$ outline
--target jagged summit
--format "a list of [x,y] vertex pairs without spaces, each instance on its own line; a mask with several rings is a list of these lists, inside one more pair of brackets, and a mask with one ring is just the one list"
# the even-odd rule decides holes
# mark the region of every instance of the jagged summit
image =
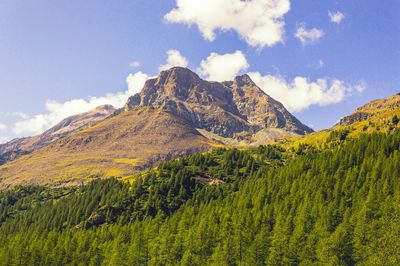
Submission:
[[232,138],[237,134],[241,135],[245,132],[253,134],[261,130],[269,128],[278,128],[294,134],[305,134],[313,131],[303,124],[287,111],[283,105],[262,91],[251,79],[247,74],[236,77],[233,81],[219,82],[212,82],[201,79],[197,74],[186,68],[175,67],[165,71],[162,71],[158,77],[147,81],[142,91],[134,96],[130,97],[125,107],[125,111],[146,106],[161,108],[187,120],[192,126],[206,130],[224,137]]
[[253,81],[248,74],[243,74],[245,75],[236,76],[234,80],[239,86],[257,86]]

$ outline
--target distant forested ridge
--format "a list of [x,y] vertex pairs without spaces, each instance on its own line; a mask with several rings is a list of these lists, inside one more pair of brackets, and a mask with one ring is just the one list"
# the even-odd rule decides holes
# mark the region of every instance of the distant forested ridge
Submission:
[[216,149],[208,153],[194,155],[163,163],[153,169],[134,177],[132,183],[115,179],[97,180],[81,187],[52,189],[38,186],[18,187],[0,193],[0,265],[400,265],[400,130],[393,130],[387,133],[370,133],[351,139],[342,134],[330,136],[335,142],[320,149],[301,145],[296,148],[284,148],[272,145],[243,149]]

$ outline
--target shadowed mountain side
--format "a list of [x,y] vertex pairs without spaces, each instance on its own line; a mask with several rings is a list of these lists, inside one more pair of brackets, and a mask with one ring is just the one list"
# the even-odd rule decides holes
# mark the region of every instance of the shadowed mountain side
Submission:
[[134,110],[117,115],[103,121],[91,127],[59,140],[42,149],[0,167],[0,188],[30,183],[58,185],[75,185],[93,178],[101,177],[124,176],[130,175],[161,160],[172,159],[186,154],[204,151],[210,149],[213,143],[201,135],[182,119],[170,113],[157,109],[147,107]]

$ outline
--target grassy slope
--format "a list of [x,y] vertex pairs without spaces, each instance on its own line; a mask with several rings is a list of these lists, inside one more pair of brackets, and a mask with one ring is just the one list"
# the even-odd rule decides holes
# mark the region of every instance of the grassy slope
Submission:
[[29,183],[57,185],[76,184],[99,177],[122,177],[132,175],[146,165],[150,165],[160,159],[171,159],[185,154],[189,151],[203,151],[210,148],[212,143],[202,136],[194,129],[189,126],[182,120],[158,109],[141,108],[105,120],[94,126],[57,141],[49,146],[0,167],[1,188]]
[[318,131],[303,137],[294,137],[280,142],[286,147],[292,147],[296,148],[301,144],[311,145],[317,148],[321,148],[328,142],[333,141],[329,138],[332,138],[331,132],[333,131],[340,132],[347,131],[347,137],[356,137],[363,133],[383,132],[387,132],[392,130],[396,127],[400,126],[400,124],[396,125],[392,123],[392,119],[396,115],[400,117],[400,95],[396,94],[387,98],[373,101],[359,108],[357,108],[353,114],[360,112],[371,114],[371,117],[363,121],[359,121],[347,126],[338,124],[330,129]]

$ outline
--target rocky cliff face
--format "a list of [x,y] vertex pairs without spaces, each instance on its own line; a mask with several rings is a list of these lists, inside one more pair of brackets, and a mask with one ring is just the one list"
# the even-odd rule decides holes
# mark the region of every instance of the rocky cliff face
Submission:
[[398,93],[389,97],[372,101],[358,108],[351,114],[342,118],[337,125],[346,126],[352,125],[352,124],[370,119],[372,117],[377,117],[381,114],[385,114],[389,113],[389,114],[400,107],[400,93]]
[[233,81],[223,82],[209,82],[201,79],[198,75],[186,68],[176,67],[169,70],[161,72],[157,78],[148,80],[140,93],[133,96],[129,99],[125,107],[125,111],[146,106],[163,109],[185,119],[194,127],[202,129],[226,138],[234,138],[245,133],[255,134],[261,130],[269,128],[278,128],[291,133],[303,135],[313,131],[303,124],[287,111],[283,105],[266,94],[246,75],[236,77]]
[[72,116],[65,119],[53,127],[43,133],[43,134],[31,137],[22,138],[11,140],[10,142],[0,145],[0,165],[15,159],[23,155],[29,154],[33,151],[41,148],[61,138],[69,135],[78,130],[92,125],[104,119],[114,113],[116,110],[112,105],[105,105],[104,106],[100,106],[88,112]]
[[370,117],[372,116],[372,114],[365,112],[358,111],[348,116],[346,116],[341,119],[340,120],[338,124],[343,126],[347,126],[355,123],[358,122],[366,120]]

